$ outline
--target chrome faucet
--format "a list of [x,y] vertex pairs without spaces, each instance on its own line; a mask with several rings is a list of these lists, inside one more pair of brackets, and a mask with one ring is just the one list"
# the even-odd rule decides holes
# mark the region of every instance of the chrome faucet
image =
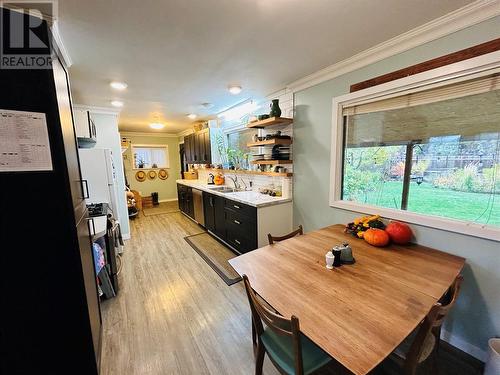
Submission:
[[241,187],[238,181],[238,178],[236,174],[234,177],[234,178],[230,176],[227,176],[233,183],[236,190],[239,190]]
[[242,177],[240,180],[243,184],[244,186],[244,190],[247,191],[248,189],[248,187],[246,183],[243,179]]

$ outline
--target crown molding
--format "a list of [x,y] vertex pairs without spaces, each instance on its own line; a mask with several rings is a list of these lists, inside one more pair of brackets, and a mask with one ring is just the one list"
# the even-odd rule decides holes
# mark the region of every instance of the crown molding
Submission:
[[176,134],[177,137],[181,137],[186,136],[190,134],[194,133],[194,129],[190,128],[187,129]]
[[143,132],[122,131],[119,131],[121,137],[131,137],[135,136],[142,137],[163,138],[177,138],[178,136],[177,134],[169,133],[163,133]]
[[53,22],[51,29],[52,34],[53,38],[53,42],[57,45],[58,49],[65,64],[66,68],[70,68],[73,64],[72,60],[66,48],[62,38],[58,24],[57,20]]
[[108,107],[102,107],[86,105],[79,104],[75,104],[74,103],[73,108],[77,110],[87,110],[94,114],[101,114],[114,115],[119,116],[121,111],[121,109],[117,109]]
[[304,77],[289,84],[287,88],[295,92],[311,87],[392,56],[403,52],[487,20],[496,16],[500,15],[500,0],[478,0],[443,16],[386,41],[344,60]]

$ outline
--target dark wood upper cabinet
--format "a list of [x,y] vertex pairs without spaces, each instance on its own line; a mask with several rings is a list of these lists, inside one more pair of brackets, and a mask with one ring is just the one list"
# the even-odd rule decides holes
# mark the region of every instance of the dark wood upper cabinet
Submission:
[[210,133],[210,129],[205,129],[198,132],[189,135],[184,138],[184,144],[186,159],[187,162],[191,164],[204,164],[211,163],[211,152]]

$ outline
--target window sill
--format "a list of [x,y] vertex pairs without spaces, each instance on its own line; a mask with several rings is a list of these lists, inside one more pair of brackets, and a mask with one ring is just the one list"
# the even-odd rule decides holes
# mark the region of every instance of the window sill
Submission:
[[500,229],[486,224],[478,224],[452,219],[420,214],[411,212],[363,204],[348,201],[334,200],[329,203],[331,207],[357,212],[364,213],[378,214],[384,218],[403,221],[409,223],[466,235],[500,242]]

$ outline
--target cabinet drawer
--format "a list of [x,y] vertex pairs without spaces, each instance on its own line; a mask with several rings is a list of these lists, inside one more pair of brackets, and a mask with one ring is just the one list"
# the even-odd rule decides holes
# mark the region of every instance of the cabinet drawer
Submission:
[[257,217],[257,211],[256,207],[251,206],[234,201],[227,199],[224,200],[225,207],[226,209],[239,214],[244,215],[248,217],[254,221],[256,221]]
[[228,243],[241,253],[245,253],[249,251],[253,250],[257,248],[257,240],[255,235],[254,238],[248,238],[242,235],[240,231],[236,230],[234,226],[232,225],[226,228],[227,237],[226,238],[227,243]]
[[236,212],[230,210],[226,210],[225,218],[226,228],[231,228],[234,233],[238,233],[239,236],[245,237],[249,239],[254,239],[257,235],[257,226],[256,221],[249,217]]

